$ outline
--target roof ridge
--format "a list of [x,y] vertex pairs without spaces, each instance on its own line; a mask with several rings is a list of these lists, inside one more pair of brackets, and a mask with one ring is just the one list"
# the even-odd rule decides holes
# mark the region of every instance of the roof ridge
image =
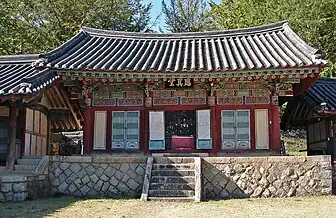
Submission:
[[299,46],[303,49],[307,51],[313,55],[317,54],[319,51],[318,49],[314,48],[304,41],[290,26],[289,23],[285,23],[283,24],[284,30],[285,32],[292,37],[297,41],[297,46]]
[[24,54],[22,55],[10,55],[0,56],[0,64],[12,64],[17,63],[28,64],[33,62],[39,60],[41,55],[39,54]]
[[80,31],[94,36],[104,36],[132,38],[135,37],[144,38],[142,37],[151,38],[190,38],[216,37],[223,36],[231,36],[229,35],[235,36],[243,34],[253,34],[276,30],[279,29],[279,30],[284,28],[285,24],[289,24],[287,20],[281,21],[270,24],[266,24],[258,26],[243,28],[224,30],[213,31],[195,32],[171,33],[159,33],[137,32],[133,32],[119,31],[99,29],[88,27],[82,26]]
[[325,77],[321,77],[315,82],[318,83],[334,83],[336,86],[336,78]]

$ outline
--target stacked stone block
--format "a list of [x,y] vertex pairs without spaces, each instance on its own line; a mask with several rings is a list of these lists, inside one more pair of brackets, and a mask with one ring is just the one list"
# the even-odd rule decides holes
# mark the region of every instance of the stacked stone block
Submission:
[[0,177],[0,201],[23,201],[27,199],[32,199],[43,196],[49,196],[49,182],[46,175],[7,175]]
[[332,184],[332,169],[330,156],[312,156],[308,157],[238,157],[204,158],[202,165],[203,191],[203,197],[209,199],[222,198],[267,197],[282,197],[301,196],[321,194],[331,194]]
[[140,197],[144,179],[146,161],[146,157],[112,157],[108,156],[86,157],[79,157],[52,157],[50,163],[49,179],[50,179],[53,193],[58,193],[83,197],[110,197],[114,198],[123,197]]

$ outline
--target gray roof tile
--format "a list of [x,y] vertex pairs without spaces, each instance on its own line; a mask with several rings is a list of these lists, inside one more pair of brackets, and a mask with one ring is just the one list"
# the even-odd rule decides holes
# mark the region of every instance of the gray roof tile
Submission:
[[119,71],[158,72],[201,72],[206,71],[217,72],[253,69],[269,69],[283,67],[317,66],[324,63],[318,50],[311,47],[302,40],[289,26],[287,22],[281,22],[273,24],[243,29],[221,31],[186,33],[172,33],[166,34],[144,33],[121,32],[95,29],[83,27],[79,33],[66,43],[53,51],[44,55],[47,61],[43,64],[55,69]]
[[36,92],[50,84],[59,77],[48,69],[37,69],[33,64],[34,62],[39,60],[40,56],[38,55],[18,55],[16,56],[4,56],[0,57],[0,95],[17,94],[27,94],[31,93]]
[[326,105],[329,111],[330,110],[336,110],[336,79],[334,78],[319,78],[309,89],[299,96],[299,98],[303,98],[306,100],[310,107],[311,107],[318,110],[321,108],[321,103],[323,102],[327,103]]

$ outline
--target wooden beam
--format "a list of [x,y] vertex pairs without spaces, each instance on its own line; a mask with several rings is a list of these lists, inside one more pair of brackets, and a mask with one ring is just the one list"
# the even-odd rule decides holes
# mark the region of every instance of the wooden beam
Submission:
[[47,107],[49,108],[54,107],[54,106],[51,100],[50,101],[50,97],[47,93],[46,91],[44,94],[44,95],[48,104]]
[[62,104],[62,107],[66,107],[67,105],[65,101],[58,88],[57,87],[53,87],[52,89],[54,93],[56,93],[59,97],[60,100]]
[[60,93],[64,99],[67,104],[67,105],[75,120],[77,125],[77,128],[80,128],[81,127],[80,122],[80,121],[77,117],[77,115],[74,110],[68,98],[67,97],[67,96],[63,89],[58,90],[60,91]]
[[40,99],[42,96],[42,92],[39,92],[39,93],[31,95],[25,96],[23,98],[23,102],[26,103],[30,103],[35,100]]
[[16,157],[15,158],[16,152],[16,134],[17,114],[17,103],[14,101],[12,101],[10,107],[9,124],[10,128],[9,131],[10,135],[9,142],[8,148],[9,146],[9,151],[6,162],[6,172],[10,172],[14,170],[14,166]]

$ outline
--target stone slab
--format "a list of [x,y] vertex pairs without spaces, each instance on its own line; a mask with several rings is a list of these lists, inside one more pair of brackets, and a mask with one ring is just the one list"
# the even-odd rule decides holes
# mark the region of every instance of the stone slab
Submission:
[[5,176],[1,176],[0,178],[2,182],[23,182],[27,181],[27,176],[21,175],[7,175]]
[[140,200],[145,201],[149,200],[148,199],[149,188],[151,179],[151,175],[153,164],[153,157],[148,157],[147,162],[145,173],[143,186],[142,191],[142,192]]

